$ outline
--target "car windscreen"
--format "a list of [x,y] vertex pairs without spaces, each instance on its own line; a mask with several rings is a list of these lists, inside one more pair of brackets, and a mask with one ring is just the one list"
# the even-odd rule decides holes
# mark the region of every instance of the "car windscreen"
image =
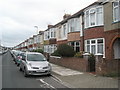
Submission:
[[27,54],[27,60],[30,61],[46,61],[46,59],[43,55],[37,54]]

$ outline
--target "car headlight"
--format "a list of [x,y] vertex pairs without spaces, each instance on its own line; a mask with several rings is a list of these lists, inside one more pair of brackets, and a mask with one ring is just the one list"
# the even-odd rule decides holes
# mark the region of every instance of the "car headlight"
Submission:
[[48,66],[42,68],[45,69],[51,68],[50,64],[49,63]]
[[43,69],[48,69],[50,67],[46,66],[48,67],[43,67]]
[[30,63],[27,64],[31,67],[32,67],[32,64]]

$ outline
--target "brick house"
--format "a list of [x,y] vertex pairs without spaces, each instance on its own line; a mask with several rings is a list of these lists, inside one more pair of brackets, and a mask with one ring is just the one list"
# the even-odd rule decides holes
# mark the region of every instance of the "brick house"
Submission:
[[84,49],[81,50],[84,50],[86,52],[93,53],[95,55],[99,55],[99,54],[103,55],[104,58],[105,56],[105,50],[104,46],[105,47],[104,32],[104,27],[103,12],[103,5],[98,2],[96,2],[94,3],[89,6],[85,8],[83,12],[84,12],[84,25],[83,36],[81,35],[84,39],[83,38],[84,42]]
[[32,51],[34,46],[33,47],[34,43],[33,37],[30,37],[28,40],[28,51]]
[[104,9],[104,35],[106,44],[105,45],[105,50],[106,56],[105,54],[106,59],[120,59],[120,1],[116,1],[114,2],[105,2],[103,3]]
[[104,30],[105,46],[105,57],[103,58],[99,58],[99,61],[97,63],[96,72],[99,74],[103,74],[116,73],[120,73],[120,69],[119,71],[120,65],[120,2],[119,0],[117,1],[111,1],[113,2],[109,1],[109,2],[107,1],[106,3],[106,1],[101,4],[103,4],[104,12]]
[[82,34],[82,28],[83,30],[82,25],[82,15],[83,13],[81,9],[80,11],[74,14],[70,17],[68,18],[67,23],[68,27],[67,25],[68,29],[68,31],[67,35],[68,45],[72,46],[74,50],[74,51],[79,52],[80,52],[81,43],[80,34]]
[[43,51],[44,47],[44,31],[39,31],[39,34],[37,34],[37,42],[36,40],[37,45],[37,49],[42,49]]
[[66,14],[63,16],[63,20],[55,25],[56,27],[56,31],[57,41],[57,45],[63,44],[67,44],[68,43],[67,38],[68,29],[67,20],[71,15],[67,14]]
[[45,53],[49,53],[49,30],[48,29],[44,31],[44,51]]

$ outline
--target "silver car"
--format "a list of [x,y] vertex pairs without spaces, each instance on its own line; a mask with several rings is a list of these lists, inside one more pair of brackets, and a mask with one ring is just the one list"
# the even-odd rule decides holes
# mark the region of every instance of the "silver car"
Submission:
[[22,59],[20,63],[19,70],[24,72],[24,75],[25,77],[29,75],[50,75],[51,73],[51,66],[44,56],[45,55],[40,54],[42,53],[30,52],[26,52],[22,57]]

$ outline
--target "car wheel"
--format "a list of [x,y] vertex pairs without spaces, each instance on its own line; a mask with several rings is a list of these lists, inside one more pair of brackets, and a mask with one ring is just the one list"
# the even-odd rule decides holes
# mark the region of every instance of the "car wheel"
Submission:
[[47,76],[51,76],[51,73],[50,73],[48,74],[47,75]]
[[18,66],[19,66],[18,62],[17,65]]
[[28,77],[28,75],[25,68],[24,69],[24,76],[27,77]]

